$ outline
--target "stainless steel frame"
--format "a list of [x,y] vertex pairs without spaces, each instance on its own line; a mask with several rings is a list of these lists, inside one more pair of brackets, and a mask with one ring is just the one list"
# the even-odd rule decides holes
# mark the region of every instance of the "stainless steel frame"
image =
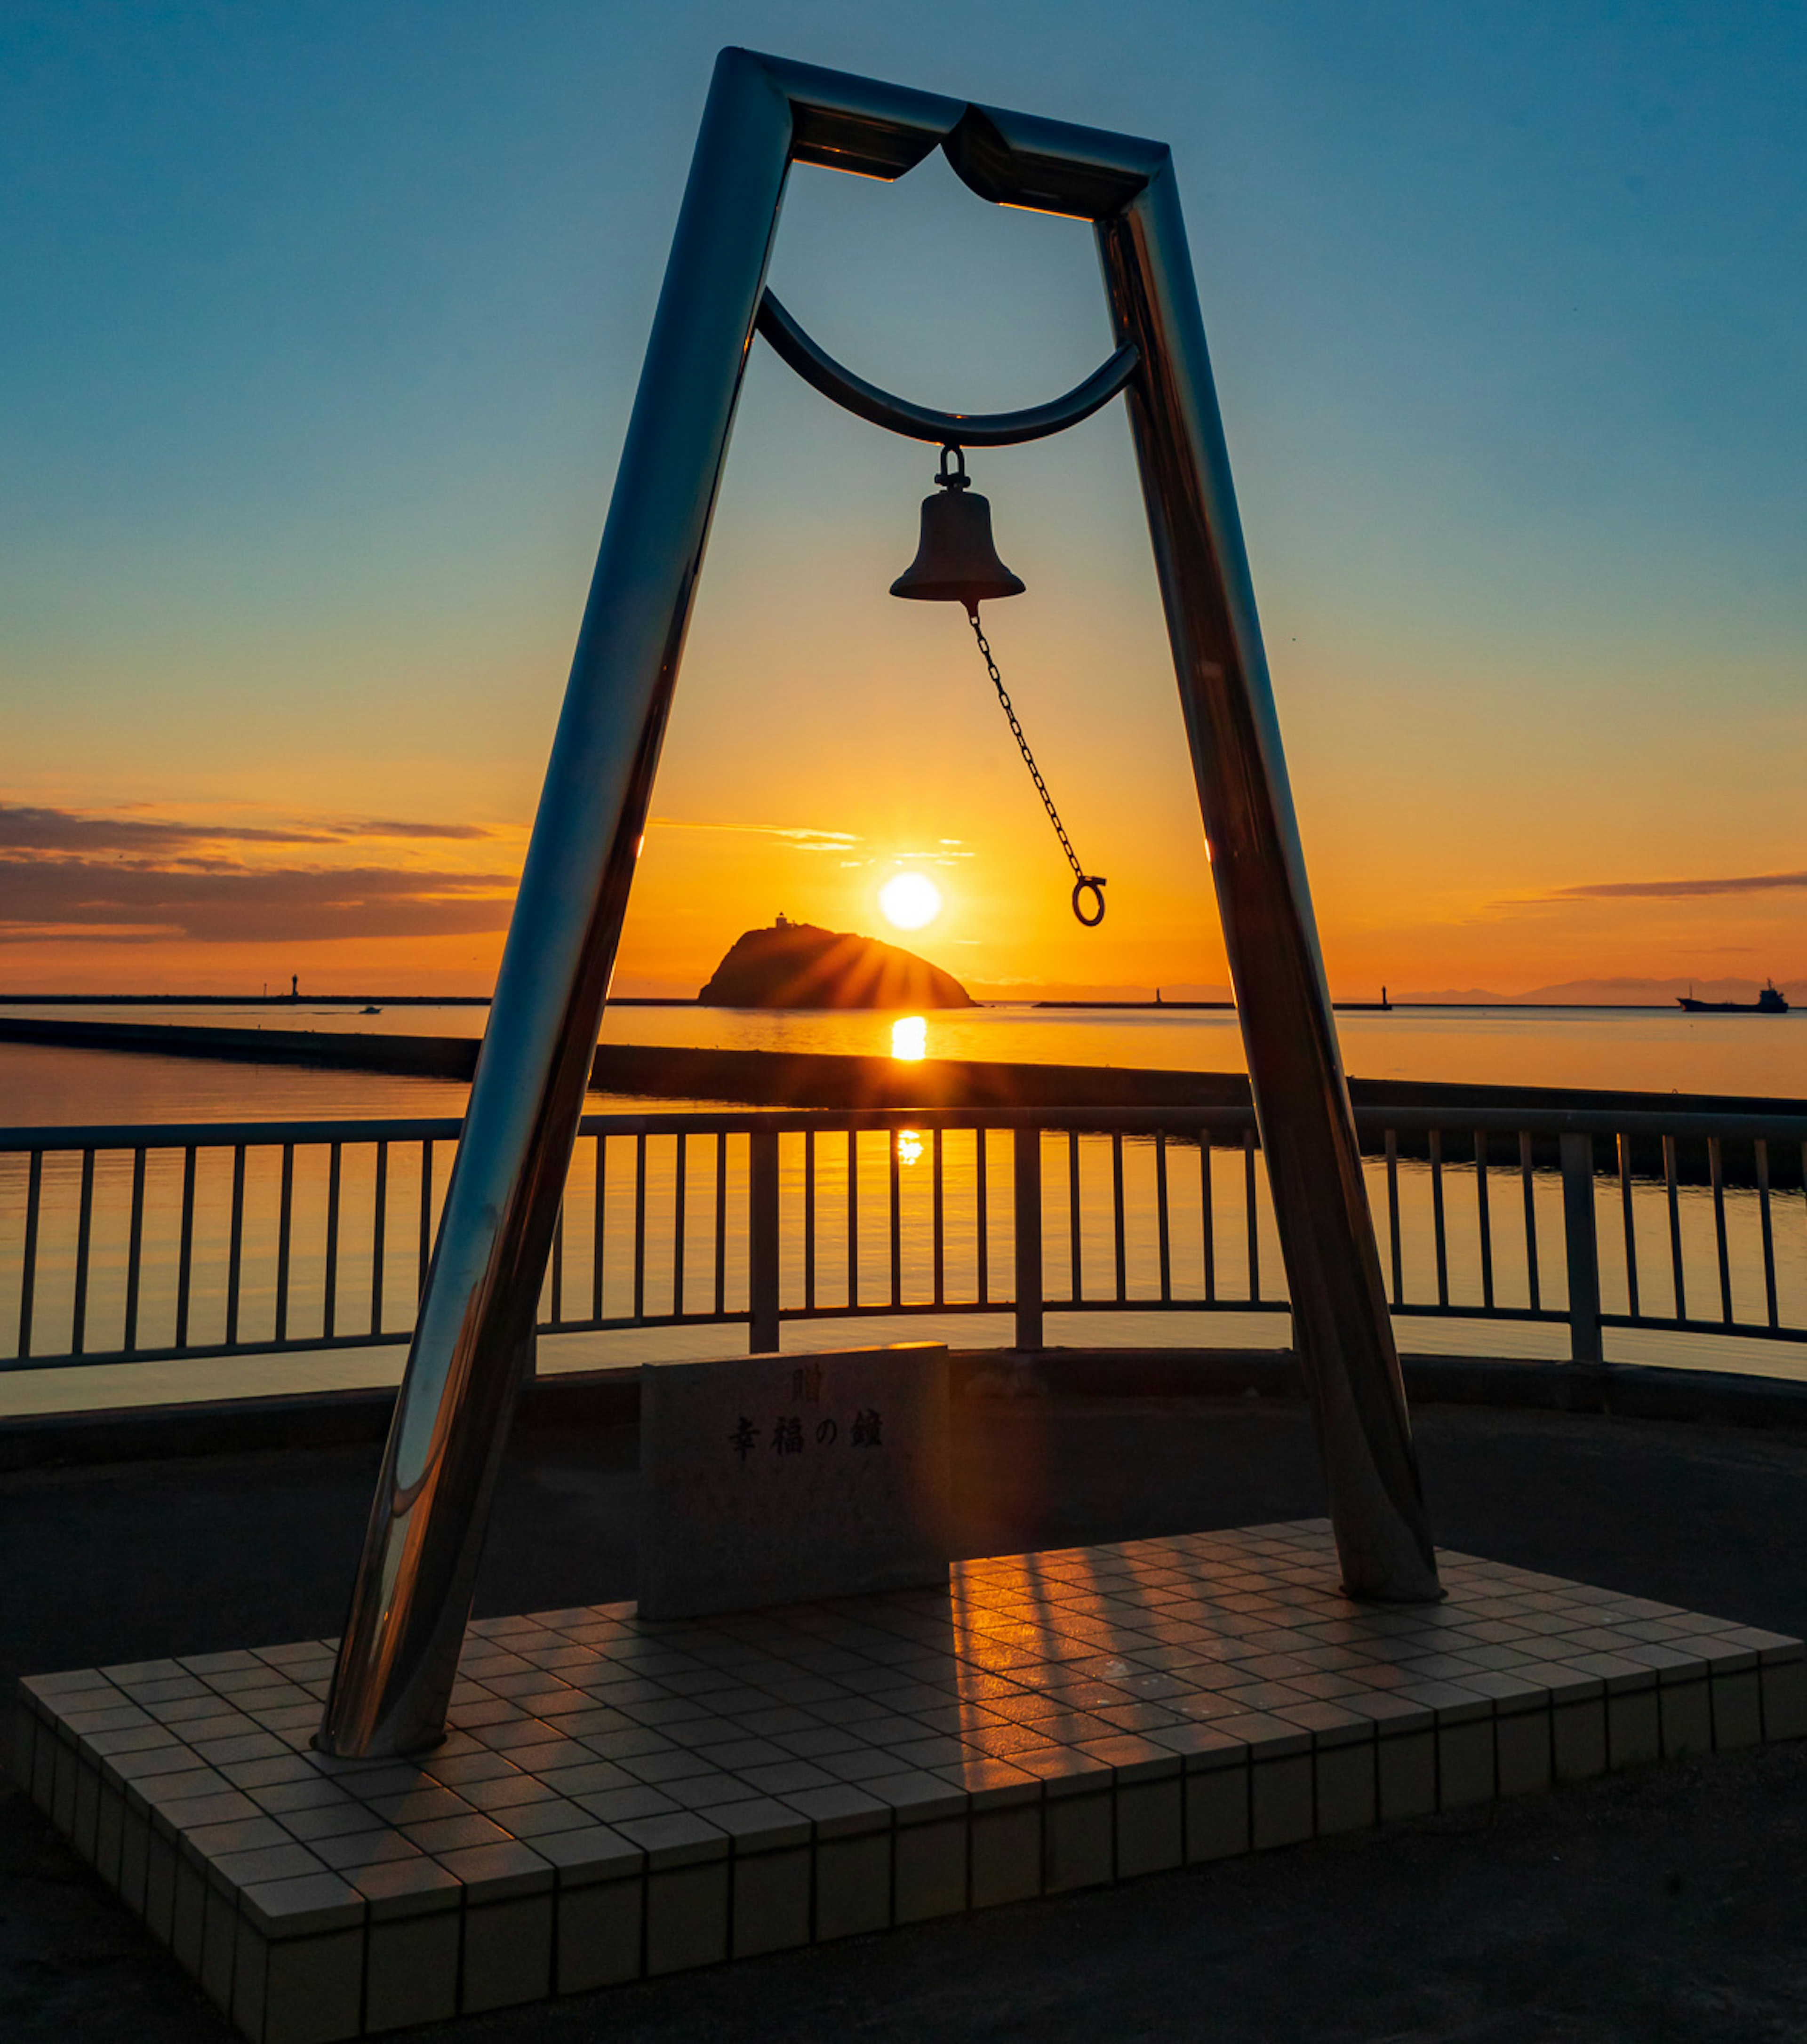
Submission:
[[1120,348],[1140,358],[1128,388],[1136,452],[1347,1587],[1354,1595],[1424,1601],[1440,1595],[1169,152],[1165,147],[729,49],[717,59],[379,1485],[320,1740],[327,1750],[365,1757],[420,1750],[441,1735],[506,1433],[529,1353],[534,1304],[550,1247],[786,180],[792,161],[891,179],[938,148],[981,198],[1094,221]]

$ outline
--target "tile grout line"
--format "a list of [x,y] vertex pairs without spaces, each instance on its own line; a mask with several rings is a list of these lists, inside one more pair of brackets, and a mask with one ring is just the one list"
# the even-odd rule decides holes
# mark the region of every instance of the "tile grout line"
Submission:
[[[513,1663],[498,1678],[513,1696],[488,1689],[478,1677],[466,1694],[494,1695],[500,1715],[487,1712],[456,1732],[439,1756],[448,1777],[475,1789],[516,1777],[545,1790],[524,1800],[471,1803],[434,1776],[433,1755],[417,1768],[315,1766],[298,1748],[298,1726],[264,1720],[299,1710],[309,1720],[317,1712],[305,1682],[283,1673],[318,1663],[329,1650],[321,1642],[38,1678],[21,1686],[20,1755],[33,1796],[120,1896],[260,2044],[282,2044],[274,1954],[298,1963],[355,1931],[357,1970],[348,2018],[330,2033],[356,2034],[373,2022],[379,1878],[372,1869],[389,1863],[451,1878],[456,1887],[454,2005],[488,2008],[524,1997],[475,1985],[480,1923],[487,1938],[504,1922],[540,1917],[544,1929],[545,1978],[525,1997],[562,1991],[568,1955],[566,1899],[588,1892],[636,1911],[633,1950],[639,1977],[674,1969],[662,1961],[659,1927],[675,1878],[694,1869],[688,1888],[721,1889],[717,1927],[676,1964],[703,1963],[734,1953],[744,1884],[748,1898],[780,1872],[784,1854],[806,1854],[805,1940],[845,1934],[824,1911],[826,1862],[855,1870],[875,1857],[855,1850],[862,1839],[882,1840],[875,1923],[898,1923],[906,1834],[921,1824],[925,1850],[933,1843],[929,1828],[952,1821],[959,1825],[960,1898],[955,1909],[1197,1864],[1206,1855],[1200,1826],[1209,1806],[1205,1783],[1225,1784],[1217,1799],[1231,1842],[1218,1858],[1465,1803],[1500,1800],[1508,1791],[1502,1727],[1533,1723],[1532,1788],[1695,1749],[1724,1750],[1807,1731],[1799,1642],[1466,1557],[1445,1558],[1458,1593],[1429,1625],[1368,1623],[1360,1610],[1323,1592],[1321,1556],[1326,1550],[1322,1522],[967,1564],[953,1570],[954,1646],[948,1645],[948,1623],[932,1616],[933,1600],[915,1595],[850,1600],[788,1612],[661,1627],[639,1627],[629,1607],[589,1607],[473,1627],[467,1661]],[[1189,1716],[1158,1705],[1124,1705],[1100,1736],[1067,1717],[1009,1716],[977,1702],[1044,1704],[1087,1692],[1132,1694],[1099,1673],[1073,1677],[1068,1662],[1103,1659],[1113,1676],[1141,1665],[1126,1657],[1185,1652],[1146,1632],[1148,1624],[1183,1624],[1205,1612],[1228,1613],[1242,1630],[1206,1634],[1235,1648],[1264,1632],[1297,1633],[1301,1624],[1361,1635],[1378,1670],[1390,1661],[1409,1678],[1401,1686],[1343,1692],[1373,1698],[1376,1708],[1351,1714],[1344,1704],[1300,1701],[1239,1716],[1224,1690],[1247,1653],[1204,1656],[1188,1665],[1170,1657],[1142,1671],[1154,1695],[1175,1696],[1174,1686],[1232,1708]],[[808,1754],[788,1762],[769,1790],[748,1779],[738,1784],[740,1800],[764,1796],[782,1812],[788,1801],[806,1824],[806,1845],[779,1848],[787,1821],[761,1832],[711,1821],[735,1805],[684,1801],[655,1785],[675,1788],[717,1765],[700,1758],[708,1748],[666,1734],[717,1725],[738,1732],[734,1716],[702,1699],[746,1696],[754,1715],[817,1728],[806,1733]],[[642,1792],[667,1804],[669,1815],[618,1818],[617,1831],[525,1766],[532,1740],[552,1753],[536,1764],[556,1774],[570,1751],[636,1779],[619,1733],[612,1762],[586,1738],[559,1728],[598,1709],[644,1727],[632,1742],[652,1756],[667,1754],[690,1773],[670,1773],[662,1764]],[[1481,1670],[1482,1689],[1453,1685],[1436,1670],[1414,1677],[1389,1645],[1463,1633],[1470,1605],[1542,1610],[1565,1630],[1527,1635],[1549,1643],[1547,1661],[1527,1660],[1525,1673],[1490,1677]],[[296,1936],[265,1934],[280,1896],[256,1881],[240,1883],[229,1858],[256,1867],[255,1854],[297,1852],[317,1870],[275,1885],[344,1892],[352,1923],[308,1931],[304,1912]],[[359,1812],[408,1858],[344,1862],[341,1874],[283,1816],[308,1815],[312,1808]],[[441,1867],[408,1835],[407,1797],[417,1810],[463,1808],[457,1824],[487,1826],[496,1842],[459,1845],[456,1836],[433,1847],[473,1871]],[[1055,1860],[1060,1839],[1080,1820],[1064,1815],[1100,1800],[1109,1819],[1103,1865],[1068,1881]],[[1421,1748],[1429,1768],[1428,1796],[1390,1810],[1388,1752],[1394,1773]],[[283,1769],[336,1792],[336,1804],[275,1808],[258,1799],[272,1787],[282,1796]],[[187,1796],[154,1795],[185,1766],[218,1781],[217,1791],[190,1780]],[[740,1745],[752,1750],[806,1735],[767,1725],[768,1738],[748,1725]],[[266,1705],[261,1714],[233,1700],[262,1692],[306,1694],[306,1704]],[[623,1873],[580,1880],[579,1847],[606,1855],[591,1867],[623,1862]],[[1353,1783],[1355,1821],[1325,1803],[1338,1774]],[[956,1801],[956,1814],[905,1823],[940,1790]],[[560,1695],[591,1696],[590,1704],[544,1719],[532,1715]],[[1704,1741],[1687,1731],[1688,1693],[1700,1691],[1706,1716]],[[808,1703],[837,1704],[843,1700],[879,1711],[859,1716],[822,1717]],[[172,1683],[201,1695],[148,1697],[142,1709],[127,1692]],[[144,1835],[144,1886],[137,1901],[127,1856]],[[1485,1741],[1484,1785],[1474,1774],[1481,1754],[1462,1763],[1471,1779],[1450,1772],[1459,1754]],[[1656,1625],[1694,1649],[1647,1642],[1624,1627]],[[179,1765],[174,1774],[131,1765],[133,1754],[167,1754]],[[934,1761],[900,1752],[900,1745],[965,1750],[967,1758]],[[485,1724],[523,1727],[502,1746],[474,1735]],[[563,1682],[581,1668],[614,1677],[585,1691]],[[1298,1817],[1272,1800],[1297,1781],[1304,1793]],[[1082,1782],[1088,1767],[1102,1766],[1098,1789],[1059,1789],[1059,1782]],[[573,1824],[553,1830],[529,1813],[573,1812]],[[262,2008],[240,2007],[262,1965]],[[836,1773],[863,1746],[873,1754],[858,1774]],[[1034,1637],[1036,1659],[1025,1663],[1008,1641]],[[244,1726],[191,1745],[192,1727]],[[496,1770],[453,1772],[451,1762],[492,1759]],[[883,1744],[859,1738],[859,1726],[891,1727]],[[157,1716],[157,1706],[193,1704],[202,1715]],[[1048,1643],[1065,1639],[1088,1650],[1051,1657]],[[156,1867],[168,1862],[167,1929]],[[1637,1661],[1601,1652],[1609,1643],[1644,1651]],[[1078,1617],[1051,1616],[1067,1608],[1055,1593],[1071,1590]],[[920,1711],[921,1731],[899,1742],[898,1733]],[[117,1880],[107,1865],[117,1804]],[[543,1895],[542,1909],[495,1915]],[[1242,1729],[1224,1739],[1212,1724],[1234,1719]],[[512,1864],[514,1873],[483,1876],[483,1865]],[[251,1810],[221,1820],[204,1808]],[[375,1804],[393,1796],[398,1808],[392,1820]],[[889,1640],[888,1658],[859,1650]],[[1335,1757],[1359,1747],[1359,1763],[1344,1765]],[[1559,1660],[1556,1650],[1574,1643],[1586,1650]],[[602,1704],[595,1689],[617,1692],[616,1704]],[[868,1927],[851,1899],[852,1928]],[[725,1788],[736,1784],[732,1768],[719,1767]],[[1034,1593],[1026,1604],[1017,1587],[1027,1577]],[[245,1842],[286,1836],[280,1847]],[[810,1671],[830,1664],[844,1680]],[[860,1783],[892,1785],[876,1796]],[[419,1787],[379,1787],[410,1777]],[[229,1749],[249,1744],[250,1753],[234,1758]],[[988,1854],[984,1884],[978,1847]]]

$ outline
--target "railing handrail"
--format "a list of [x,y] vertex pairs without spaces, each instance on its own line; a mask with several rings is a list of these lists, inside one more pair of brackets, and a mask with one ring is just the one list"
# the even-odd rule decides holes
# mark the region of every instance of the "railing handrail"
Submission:
[[462,1134],[462,1118],[438,1118],[49,1125],[0,1128],[0,1155],[86,1150],[157,1150],[200,1147],[264,1147],[292,1143],[298,1146],[336,1142],[455,1140]]
[[1807,1112],[1794,1116],[1677,1112],[1672,1116],[1647,1110],[1622,1112],[1592,1108],[1555,1112],[1517,1109],[1471,1109],[1455,1111],[1377,1105],[1355,1108],[1358,1128],[1417,1133],[1442,1132],[1528,1135],[1552,1139],[1565,1135],[1663,1137],[1690,1140],[1807,1140]]
[[[1285,1312],[1286,1300],[1261,1285],[1259,1129],[1248,1101],[1205,1104],[665,1108],[582,1117],[581,1201],[568,1210],[579,1267],[567,1277],[563,1211],[548,1272],[547,1332],[742,1321],[755,1351],[775,1349],[784,1320],[952,1311],[1013,1312],[1019,1348],[1041,1347],[1044,1314],[1068,1310]],[[67,1125],[0,1129],[0,1156],[21,1192],[16,1343],[0,1370],[402,1341],[429,1269],[446,1158],[464,1132],[452,1116]],[[1517,1101],[1488,1107],[1473,1093],[1456,1101],[1363,1100],[1355,1112],[1393,1311],[1568,1323],[1573,1361],[1597,1366],[1605,1327],[1807,1340],[1775,1200],[1801,1197],[1807,1176],[1807,1112],[1660,1110],[1647,1094],[1563,1108]],[[1153,1218],[1159,1297],[1128,1274],[1125,1162],[1132,1146],[1152,1152]],[[1401,1166],[1427,1166],[1431,1228],[1412,1254],[1434,1254],[1435,1301],[1405,1279]],[[901,1165],[925,1162],[932,1286],[904,1279]],[[967,1273],[952,1286],[944,1162],[973,1155]],[[1087,1239],[1080,1158],[1090,1143],[1109,1152],[1109,1244]],[[1044,1278],[1044,1193],[1064,1210],[1068,1293],[1049,1297]],[[1500,1294],[1494,1231],[1522,1235],[1524,1302]],[[1688,1269],[1700,1188],[1709,1189],[1716,1270]],[[1601,1291],[1601,1243],[1622,1238],[1625,1310]],[[190,1321],[202,1273],[225,1315],[219,1339]],[[1539,1236],[1562,1247],[1562,1301],[1544,1291]],[[606,1249],[606,1187],[632,1221],[618,1254]],[[1451,1269],[1451,1250],[1478,1257],[1481,1298]],[[254,1336],[243,1318],[248,1286],[275,1319]],[[1179,1273],[1175,1201],[1198,1217]],[[1228,1224],[1216,1217],[1214,1183],[1232,1191]],[[845,1281],[816,1285],[844,1247]],[[296,1334],[303,1293],[318,1339]],[[831,1224],[817,1197],[824,1183],[840,1210]],[[867,1176],[887,1150],[888,1188]],[[1219,1285],[1218,1254],[1244,1274]],[[1559,1219],[1542,1206],[1559,1180]],[[1659,1235],[1667,1202],[1667,1282]],[[994,1245],[989,1213],[1010,1233]]]
[[[1208,1127],[1239,1132],[1255,1124],[1249,1106],[1121,1108],[1103,1105],[1053,1109],[1039,1107],[932,1108],[886,1107],[807,1109],[758,1108],[586,1115],[579,1124],[579,1136],[775,1132],[1041,1128],[1056,1132],[1121,1129],[1183,1134]],[[457,1140],[463,1132],[461,1117],[348,1119],[318,1121],[67,1125],[0,1128],[0,1154],[113,1150],[250,1147],[340,1143]]]
[[[1037,1105],[952,1108],[740,1108],[585,1115],[579,1125],[580,1135],[746,1133],[756,1128],[784,1134],[818,1131],[1043,1128],[1052,1132],[1112,1131],[1184,1135],[1205,1128],[1238,1132],[1256,1127],[1253,1109],[1247,1105],[1148,1106],[1079,1104],[1059,1108]],[[1799,1115],[1635,1111],[1420,1107],[1371,1101],[1354,1108],[1355,1122],[1363,1134],[1451,1132],[1556,1138],[1564,1135],[1807,1142],[1807,1107]],[[0,1155],[92,1150],[156,1150],[377,1142],[456,1141],[463,1133],[462,1117],[387,1117],[305,1120],[48,1125],[0,1128]]]

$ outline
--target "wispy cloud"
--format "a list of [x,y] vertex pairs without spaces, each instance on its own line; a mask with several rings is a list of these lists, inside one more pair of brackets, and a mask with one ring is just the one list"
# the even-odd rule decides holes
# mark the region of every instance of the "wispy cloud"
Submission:
[[506,926],[516,885],[515,876],[379,867],[257,869],[193,863],[156,865],[139,861],[0,857],[0,943],[87,934],[117,937],[132,932],[182,936],[203,942],[307,941],[357,936],[392,938],[493,932]]
[[1638,898],[1665,899],[1739,895],[1807,889],[1807,870],[1717,878],[1660,880],[1590,883],[1554,889],[1545,899],[1559,900]]
[[229,842],[274,844],[327,843],[335,841],[335,834],[315,828],[216,825],[0,804],[0,847],[8,851],[56,854],[79,854],[106,851],[150,855],[175,852],[202,844]]
[[454,840],[481,840],[494,833],[475,824],[353,818],[270,825],[167,818],[103,812],[87,812],[0,802],[0,851],[56,855],[108,851],[142,855],[175,855],[207,846],[325,845],[375,839]]
[[863,841],[857,834],[805,827],[702,821],[656,816],[649,820],[649,828],[688,831],[759,835],[787,841],[797,850],[814,852],[841,852]]
[[336,827],[340,836],[352,838],[451,840],[470,841],[492,838],[498,833],[487,827],[467,824],[411,821],[383,819],[346,820]]
[[1778,873],[1715,878],[1604,882],[1578,884],[1498,899],[1477,905],[1459,919],[1471,926],[1551,916],[1583,902],[1634,900],[1679,901],[1759,896],[1807,889],[1807,870]]
[[[847,870],[889,866],[903,862],[915,866],[948,866],[975,856],[971,851],[959,848],[963,842],[956,839],[939,839],[932,850],[902,849],[873,850],[871,841],[859,834],[809,827],[705,821],[658,816],[650,819],[649,828],[722,833],[757,835],[782,840],[800,852],[839,855],[838,864]],[[846,856],[858,851],[859,856]]]
[[[43,939],[135,940],[177,936],[203,942],[306,941],[359,936],[389,938],[490,932],[506,927],[517,879],[511,873],[456,871],[409,866],[400,847],[426,840],[463,842],[498,835],[479,824],[343,816],[268,821],[159,815],[143,805],[105,813],[0,801],[0,943]],[[398,845],[398,863],[371,863],[371,847],[383,840]],[[351,847],[357,864],[332,863]]]

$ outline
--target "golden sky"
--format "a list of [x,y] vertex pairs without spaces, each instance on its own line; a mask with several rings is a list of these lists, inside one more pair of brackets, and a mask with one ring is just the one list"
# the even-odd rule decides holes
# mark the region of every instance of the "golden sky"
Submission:
[[[758,548],[724,567],[694,630],[623,944],[617,991],[690,993],[737,934],[778,914],[901,940],[985,993],[1032,998],[1052,990],[1221,992],[1226,974],[1177,707],[1152,601],[1102,623],[1092,592],[1057,575],[987,620],[995,651],[1082,859],[1110,876],[1104,928],[1081,931],[1067,910],[1068,876],[956,609],[883,604],[882,583],[816,605],[799,626],[786,602],[750,597]],[[1339,995],[1477,988],[1511,993],[1574,980],[1786,978],[1803,955],[1794,789],[1802,713],[1793,705],[1686,705],[1682,676],[1505,672],[1471,677],[1439,720],[1434,678],[1294,655],[1277,661],[1294,781],[1328,967]],[[128,733],[102,772],[120,797],[98,804],[52,782],[0,810],[11,869],[2,983],[12,989],[254,991],[295,974],[313,992],[483,992],[494,974],[531,815],[537,762],[524,737],[502,759],[386,759],[285,749],[281,730],[210,760],[199,747],[181,763],[182,801],[148,798],[169,767],[134,771]],[[929,874],[946,905],[928,929],[899,935],[882,921],[877,892],[899,870]],[[538,745],[547,742],[556,691],[542,675],[532,688]],[[1667,694],[1663,723],[1640,709]]]
[[[1147,5],[1159,63],[1123,63],[1118,10],[1061,6],[1062,33],[1029,39],[932,0],[880,13],[696,0],[631,23],[559,6],[448,17],[429,65],[386,0],[315,33],[255,10],[207,29],[148,7],[99,40],[71,21],[33,32],[29,114],[0,137],[15,314],[0,324],[1,991],[136,990],[483,993],[497,963],[714,45],[734,36],[1173,141],[1328,964],[1337,994],[1807,977],[1799,786],[1807,747],[1807,406],[1798,374],[1807,259],[1797,116],[1807,38],[1597,8],[1414,17],[1404,36],[1378,10]],[[901,867],[931,873],[948,905],[909,944],[982,993],[1222,991],[1226,974],[1121,407],[1051,443],[972,458],[1004,556],[1029,590],[986,614],[999,663],[1082,859],[1110,878],[1102,929],[1074,924],[1067,871],[956,609],[892,601],[935,457],[833,413],[759,347],[752,358],[620,961],[617,991],[692,993],[739,932],[776,915],[885,936],[875,893]],[[800,170],[787,199],[772,282],[822,343],[877,382],[928,403],[986,409],[1036,402],[1078,381],[1109,349],[1087,229],[980,204],[934,159],[895,186]]]

